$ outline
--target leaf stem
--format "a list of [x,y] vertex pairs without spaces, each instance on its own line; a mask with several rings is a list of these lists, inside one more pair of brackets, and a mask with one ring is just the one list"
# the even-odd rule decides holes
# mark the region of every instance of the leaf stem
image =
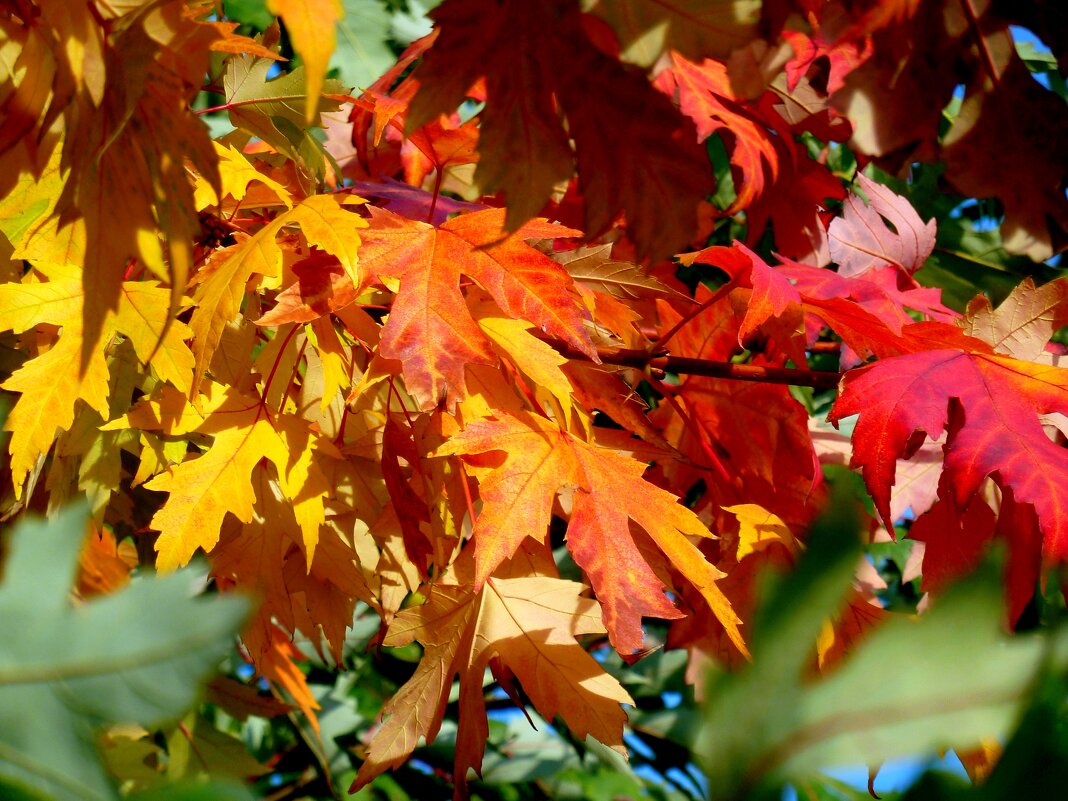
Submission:
[[662,336],[656,343],[656,350],[662,350],[666,347],[666,343],[672,339],[684,326],[702,312],[719,302],[735,285],[733,279],[719,289],[707,300],[692,310]]
[[437,168],[432,198],[428,214],[427,222],[433,224],[434,215],[441,190],[443,179],[443,168],[439,165]]

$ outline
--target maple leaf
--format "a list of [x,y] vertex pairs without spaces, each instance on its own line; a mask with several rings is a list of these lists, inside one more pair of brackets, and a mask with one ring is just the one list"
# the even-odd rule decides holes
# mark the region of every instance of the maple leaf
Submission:
[[862,46],[847,36],[829,43],[820,31],[813,38],[800,31],[784,30],[783,37],[790,45],[794,51],[794,58],[787,63],[786,68],[789,89],[793,90],[817,60],[826,59],[829,65],[829,72],[826,83],[826,94],[832,94],[841,89],[848,74],[869,58],[873,51],[870,39],[864,39]]
[[187,392],[192,371],[192,355],[183,340],[191,336],[190,328],[175,320],[164,333],[170,302],[170,292],[153,281],[122,283],[117,311],[107,315],[103,321],[100,345],[92,349],[84,372],[67,369],[83,353],[82,322],[85,297],[80,279],[57,271],[57,279],[39,283],[11,283],[0,285],[0,313],[6,326],[19,333],[46,322],[63,328],[56,343],[47,351],[26,362],[3,383],[3,389],[22,393],[6,422],[6,429],[13,432],[9,447],[13,481],[18,495],[26,476],[37,457],[50,451],[57,429],[66,432],[74,421],[77,402],[82,401],[106,419],[108,415],[109,371],[103,350],[118,333],[128,337],[138,358],[163,379]]
[[554,259],[562,265],[577,282],[621,300],[634,300],[645,297],[672,297],[679,299],[686,297],[634,263],[611,258],[612,245],[584,246],[552,255]]
[[238,244],[217,253],[201,275],[193,301],[196,306],[189,325],[194,334],[193,349],[196,359],[192,390],[199,387],[222,337],[225,327],[238,314],[245,291],[245,284],[253,274],[259,274],[271,278],[279,278],[282,264],[282,249],[276,241],[277,234],[287,225],[299,224],[307,241],[337,258],[352,284],[359,283],[356,252],[360,239],[357,231],[368,224],[357,215],[346,210],[346,206],[362,200],[351,196],[316,195],[308,198],[277,217],[253,235],[242,238]]
[[[869,199],[870,206],[865,205],[856,193],[851,193],[843,207],[843,214],[831,222],[829,229],[831,259],[838,263],[838,274],[849,277],[856,277],[882,266],[891,265],[911,275],[921,268],[935,247],[936,222],[932,219],[924,225],[918,214],[905,199],[859,173],[856,180]],[[894,227],[889,229],[887,221]]]
[[[784,130],[775,131],[773,127],[734,96],[726,66],[709,58],[696,65],[673,52],[671,70],[662,71],[657,80],[659,86],[670,93],[677,85],[681,110],[695,121],[701,141],[718,132],[727,145],[737,190],[735,199],[723,213],[728,214],[749,207],[765,190],[767,184],[774,183],[779,173],[780,147],[775,144],[785,134]],[[781,118],[777,122],[782,129],[786,127]]]
[[[943,156],[946,162],[946,180],[962,193],[972,197],[996,196],[1004,203],[1005,215],[1001,228],[1005,250],[1026,255],[1038,262],[1063,249],[1068,239],[1068,203],[1061,188],[1068,176],[1068,116],[1060,99],[1037,83],[1014,51],[1008,67],[997,80],[997,91],[990,93],[973,88],[966,95],[959,114],[943,140]],[[1000,35],[1011,40],[1010,34],[1006,31]]]
[[922,288],[910,277],[888,267],[868,271],[865,278],[848,278],[829,270],[799,263],[780,257],[784,264],[771,266],[741,243],[736,242],[729,248],[717,246],[679,257],[682,263],[704,262],[720,267],[740,286],[753,288],[738,335],[739,344],[745,346],[747,339],[760,329],[771,334],[796,364],[805,364],[804,349],[806,339],[815,339],[825,324],[841,337],[852,353],[843,353],[843,363],[853,363],[870,354],[881,356],[897,355],[910,349],[899,340],[902,326],[913,323],[906,306],[940,320],[956,319],[956,313],[941,304],[939,291]]
[[793,534],[780,518],[757,504],[739,504],[722,509],[736,516],[739,523],[739,534],[736,558],[739,562],[748,555],[766,548],[773,543],[781,543],[791,550],[796,546]]
[[[274,192],[279,200],[288,208],[292,208],[292,197],[289,191],[282,185],[254,167],[246,157],[232,145],[224,146],[215,141],[214,147],[219,159],[218,167],[222,197],[230,196],[239,202],[245,198],[250,182],[259,182]],[[197,181],[194,199],[196,207],[199,211],[211,205],[219,205],[221,200],[209,182],[202,179]]]
[[691,58],[706,56],[725,58],[755,37],[760,5],[757,0],[675,0],[667,3],[662,0],[585,0],[584,9],[606,20],[619,38],[623,59],[650,68],[662,54],[672,50]]
[[903,328],[902,339],[915,350],[851,371],[844,377],[840,395],[829,417],[833,423],[850,414],[860,414],[853,435],[853,465],[860,467],[878,510],[889,527],[892,523],[889,506],[890,487],[894,484],[896,459],[911,452],[917,431],[934,438],[947,431],[944,471],[957,507],[963,509],[988,475],[993,475],[1001,487],[1011,489],[1017,502],[1033,504],[1044,536],[1044,551],[1053,558],[1068,559],[1068,515],[1063,494],[1056,489],[1068,478],[1068,465],[1063,448],[1053,443],[1043,431],[1037,415],[1068,410],[1068,370],[998,355],[987,343],[966,336],[955,327],[937,323],[920,323]]
[[[81,369],[85,369],[102,334],[106,315],[118,308],[124,265],[133,258],[172,286],[170,312],[174,315],[192,263],[190,242],[199,227],[185,161],[189,161],[212,183],[218,183],[215,160],[207,130],[188,107],[208,68],[211,44],[221,39],[218,29],[198,21],[182,0],[127,6],[101,13],[88,3],[35,5],[33,22],[10,23],[4,35],[19,49],[17,74],[32,76],[4,95],[16,140],[40,126],[31,139],[44,143],[46,131],[63,116],[62,167],[68,173],[54,212],[59,228],[85,245],[79,263],[91,301],[83,306]],[[33,152],[12,175],[26,168],[40,175]],[[4,133],[0,153],[10,146]]]
[[474,421],[434,452],[433,456],[464,455],[491,469],[479,484],[483,507],[474,524],[476,586],[481,587],[503,561],[513,556],[526,536],[544,542],[554,498],[565,487],[576,488],[568,534],[568,545],[576,562],[586,571],[602,604],[610,638],[621,653],[630,653],[642,647],[641,616],[675,617],[679,614],[663,595],[664,585],[648,564],[629,528],[628,519],[635,521],[673,566],[703,594],[711,609],[743,653],[745,648],[733,611],[714,583],[724,575],[708,563],[687,537],[710,537],[710,533],[692,512],[679,504],[676,497],[644,481],[645,464],[584,443],[542,418],[520,412],[513,416],[501,414],[496,421]]
[[439,729],[454,677],[460,675],[460,709],[454,773],[455,799],[466,798],[467,769],[479,771],[487,735],[482,677],[494,659],[515,674],[534,707],[548,721],[559,715],[580,742],[588,735],[622,752],[622,728],[627,716],[619,704],[634,704],[630,696],[574,639],[578,635],[604,633],[597,601],[582,597],[583,584],[541,576],[490,579],[477,593],[468,585],[434,585],[427,603],[405,610],[395,617],[385,638],[386,646],[402,646],[417,640],[424,646],[424,655],[414,675],[383,708],[385,723],[376,731],[350,792],[354,792],[387,768],[395,768],[407,759],[422,737],[432,743]]
[[805,365],[803,314],[800,294],[786,276],[771,267],[745,245],[736,242],[729,248],[715,246],[681,258],[683,264],[701,262],[715,265],[729,274],[733,282],[753,289],[742,324],[738,331],[738,342],[743,348],[757,330],[774,319],[777,332],[782,334],[780,343],[797,365]]
[[560,265],[522,242],[527,238],[570,237],[580,232],[540,220],[528,222],[515,233],[502,238],[503,210],[491,210],[462,215],[436,227],[371,208],[371,227],[364,232],[360,256],[362,269],[383,278],[401,279],[389,318],[383,330],[380,353],[387,358],[402,360],[405,384],[423,409],[432,408],[443,398],[450,407],[466,396],[464,366],[475,364],[497,365],[498,358],[467,307],[460,285],[462,274],[475,280],[508,316],[529,322],[595,360],[597,355],[583,326],[585,314],[571,288],[572,280]]
[[999,351],[1024,360],[1038,360],[1046,349],[1046,345],[1054,334],[1068,324],[1068,279],[1061,278],[1036,288],[1032,279],[1028,277],[1010,293],[1009,297],[995,310],[986,295],[979,295],[969,303],[967,313],[962,322],[963,329],[968,335],[986,341]]
[[[574,140],[580,188],[585,200],[585,226],[590,234],[605,232],[622,210],[628,218],[628,231],[641,253],[659,259],[691,239],[696,226],[696,208],[711,185],[711,170],[687,120],[638,73],[600,51],[587,36],[576,0],[554,0],[542,3],[448,0],[432,12],[439,36],[413,75],[420,87],[409,108],[406,125],[411,132],[441,114],[454,112],[478,78],[486,76],[487,105],[481,116],[480,159],[476,179],[487,193],[503,189],[508,204],[507,227],[512,231],[543,208],[555,184],[570,177],[573,159],[568,139]],[[553,98],[568,121],[566,133]],[[624,139],[613,134],[625,127],[629,134]],[[551,38],[540,34],[552,29]]]
[[794,259],[821,265],[830,261],[826,229],[820,217],[820,210],[827,208],[827,199],[840,199],[846,195],[839,179],[824,165],[806,156],[791,138],[789,143],[794,152],[789,159],[781,159],[778,180],[753,202],[747,210],[748,228],[746,241],[754,247],[771,222],[775,235],[775,248],[777,252]]
[[246,631],[257,630],[248,639],[256,648],[250,647],[250,654],[256,663],[272,658],[272,628],[276,623],[291,632],[301,632],[322,655],[321,639],[325,638],[336,661],[341,661],[346,629],[351,625],[356,600],[372,601],[371,594],[355,562],[356,553],[334,530],[325,529],[309,565],[292,507],[277,489],[269,471],[261,466],[255,468],[251,480],[255,495],[255,513],[251,522],[224,526],[220,540],[211,553],[211,574],[240,589],[263,599],[256,613],[246,626]]
[[235,126],[251,133],[300,164],[304,165],[316,175],[321,176],[325,168],[324,148],[308,129],[322,113],[338,111],[339,103],[328,95],[344,95],[344,86],[330,78],[322,83],[323,95],[309,95],[310,81],[305,81],[305,68],[299,68],[270,80],[267,76],[275,62],[268,59],[246,56],[228,60],[223,80],[224,95],[229,118]]
[[210,552],[219,539],[224,518],[229,512],[246,524],[252,520],[256,495],[252,481],[253,470],[263,457],[274,463],[282,492],[292,505],[302,532],[307,559],[310,566],[324,517],[323,496],[331,490],[319,462],[324,454],[338,455],[329,442],[312,434],[305,420],[286,414],[270,415],[260,399],[244,395],[235,389],[206,385],[207,393],[198,397],[199,408],[189,405],[184,394],[168,388],[137,403],[128,414],[103,426],[103,431],[130,428],[162,431],[170,437],[202,432],[215,438],[205,454],[167,469],[145,484],[146,488],[169,493],[167,500],[152,518],[152,526],[161,532],[156,544],[158,569],[165,572],[187,564],[198,547]]

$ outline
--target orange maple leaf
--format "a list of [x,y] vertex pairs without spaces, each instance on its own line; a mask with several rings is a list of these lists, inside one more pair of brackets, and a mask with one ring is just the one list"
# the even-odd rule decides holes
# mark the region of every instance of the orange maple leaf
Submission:
[[586,444],[544,418],[521,412],[513,416],[501,414],[498,420],[473,422],[437,450],[434,455],[464,455],[475,464],[490,467],[479,488],[483,506],[474,524],[476,587],[481,587],[503,561],[513,556],[527,535],[542,542],[547,532],[554,498],[564,487],[576,487],[568,533],[568,545],[576,562],[586,571],[604,608],[605,621],[612,642],[624,655],[639,650],[642,642],[641,617],[677,618],[679,614],[663,593],[664,584],[650,566],[629,528],[628,518],[645,531],[674,567],[703,594],[711,609],[741,651],[746,652],[737,617],[715,583],[724,575],[708,562],[688,538],[712,536],[703,523],[673,495],[643,480],[644,463]]
[[371,226],[361,232],[360,269],[400,283],[389,318],[383,330],[380,354],[403,362],[405,385],[424,410],[434,407],[444,397],[450,407],[467,396],[464,367],[474,364],[498,365],[498,356],[472,316],[460,286],[463,274],[477,281],[509,317],[526,320],[596,361],[596,352],[584,327],[585,313],[572,289],[573,280],[559,264],[526,244],[523,239],[579,236],[580,232],[541,220],[530,221],[509,237],[503,234],[504,211],[495,209],[462,215],[437,226],[410,220],[381,209],[371,208]]

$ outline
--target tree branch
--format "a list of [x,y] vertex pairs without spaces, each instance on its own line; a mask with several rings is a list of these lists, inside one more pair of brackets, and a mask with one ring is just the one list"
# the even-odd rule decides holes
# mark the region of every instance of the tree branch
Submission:
[[[764,383],[806,386],[821,389],[835,389],[842,376],[841,372],[766,366],[672,356],[663,354],[649,353],[645,350],[598,347],[596,352],[602,363],[669,373],[694,375]],[[586,360],[586,356],[563,343],[551,339],[546,341],[558,352],[571,359]]]

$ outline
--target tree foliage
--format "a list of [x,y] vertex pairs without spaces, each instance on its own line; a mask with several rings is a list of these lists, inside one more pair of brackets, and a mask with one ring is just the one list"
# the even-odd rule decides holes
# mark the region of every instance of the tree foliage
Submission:
[[[1062,363],[1068,294],[1058,255],[1068,244],[1067,16],[1058,3],[990,0],[446,0],[428,13],[425,2],[314,0],[5,0],[0,25],[0,329],[6,436],[0,518],[15,522],[0,551],[0,787],[64,798],[244,798],[241,787],[175,780],[239,777],[280,798],[469,798],[755,797],[795,780],[814,798],[849,792],[812,776],[814,768],[952,746],[980,787],[966,792],[929,778],[911,796],[995,795],[1028,769],[1028,742],[1063,756],[1064,605],[1055,576],[1068,559],[1068,373]],[[195,683],[223,657],[222,668],[191,712]],[[984,554],[1001,543],[1000,593]],[[1000,765],[998,743],[1030,708]]]

